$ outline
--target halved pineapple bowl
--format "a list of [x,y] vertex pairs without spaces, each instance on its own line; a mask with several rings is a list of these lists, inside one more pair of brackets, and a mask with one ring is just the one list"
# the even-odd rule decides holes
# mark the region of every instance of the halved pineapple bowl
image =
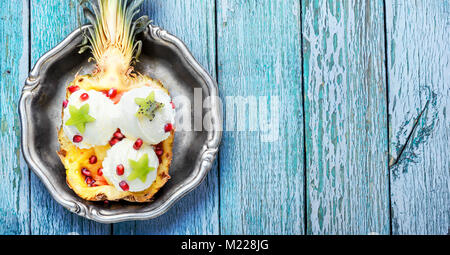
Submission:
[[58,136],[60,147],[58,154],[66,169],[67,183],[80,198],[92,201],[107,200],[125,200],[135,202],[149,202],[155,194],[170,178],[169,169],[171,163],[174,134],[175,107],[167,89],[158,81],[134,71],[132,64],[138,60],[142,45],[141,41],[136,41],[135,37],[142,27],[148,25],[147,19],[142,17],[136,21],[132,20],[138,6],[133,2],[129,4],[119,1],[98,1],[94,3],[82,2],[86,16],[92,22],[93,28],[85,35],[86,39],[79,52],[90,49],[97,66],[91,75],[76,75],[75,79],[67,86],[66,97],[63,103],[62,123]]
[[[117,112],[125,112],[119,98],[127,98],[127,95],[117,94],[109,98],[104,94],[88,88],[80,82],[74,82],[67,90],[68,96],[63,105],[64,109],[62,117],[63,123],[58,135],[60,145],[59,156],[66,169],[67,183],[77,195],[84,199],[92,201],[109,200],[125,200],[135,202],[143,202],[150,201],[154,195],[170,178],[169,169],[172,158],[172,150],[174,135],[173,118],[160,123],[159,127],[162,131],[158,130],[161,136],[158,138],[163,140],[149,140],[144,134],[142,139],[132,135],[134,130],[129,130],[128,125],[133,125],[132,121],[124,122],[125,117]],[[91,114],[97,117],[95,121],[87,123],[82,134],[76,127],[68,126],[67,122],[71,119],[65,113],[70,107],[74,107],[71,102],[86,102],[82,105],[90,105],[91,97],[106,104],[102,107],[97,107],[100,113],[105,115]],[[139,161],[142,156],[147,157],[147,163],[150,169],[140,178],[136,178],[130,181],[130,176],[135,170],[130,165],[129,160]],[[159,83],[149,80],[150,87],[137,88],[135,92],[158,89],[164,93],[168,93]],[[96,127],[96,122],[100,121],[100,117],[111,120],[103,126]],[[84,101],[80,99],[84,94],[91,95]],[[148,118],[143,117],[140,123],[150,122]],[[94,145],[85,142],[90,140],[98,143]],[[169,109],[163,109],[169,111],[174,107],[168,102]],[[121,130],[122,125],[126,131],[126,137]],[[80,89],[73,93],[69,91],[74,88]],[[155,118],[161,118],[160,113],[156,113]],[[118,103],[114,104],[107,102],[107,100]],[[133,116],[127,119],[139,119]],[[148,157],[154,159],[149,162]],[[121,161],[115,162],[122,157]],[[98,99],[104,97],[102,101]],[[99,140],[96,136],[101,136]]]

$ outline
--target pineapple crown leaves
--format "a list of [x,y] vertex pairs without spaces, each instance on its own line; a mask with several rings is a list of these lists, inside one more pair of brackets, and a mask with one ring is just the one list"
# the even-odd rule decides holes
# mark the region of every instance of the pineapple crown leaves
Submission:
[[131,0],[79,0],[79,4],[85,17],[92,26],[82,33],[84,37],[79,50],[80,54],[89,49],[98,63],[104,52],[110,46],[117,47],[128,60],[130,64],[137,62],[142,48],[142,41],[136,41],[136,35],[144,31],[151,22],[147,16],[143,16],[133,21],[133,18],[141,11],[137,8],[142,4],[143,0],[129,1]]

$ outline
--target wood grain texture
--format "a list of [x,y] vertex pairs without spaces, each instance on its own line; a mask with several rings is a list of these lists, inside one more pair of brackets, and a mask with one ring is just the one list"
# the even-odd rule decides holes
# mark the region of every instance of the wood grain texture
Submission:
[[303,72],[305,92],[305,119],[307,171],[306,179],[307,187],[307,234],[368,234],[372,232],[383,234],[389,234],[389,188],[387,154],[387,120],[384,54],[384,30],[382,1],[335,1],[316,0],[302,2],[303,50]]
[[[300,234],[304,233],[303,186],[303,149],[301,80],[300,1],[285,1],[253,0],[249,1],[229,0],[218,0],[217,5],[218,79],[221,96],[224,102],[225,126],[220,152],[219,166],[220,170],[220,226],[222,234]],[[268,122],[279,113],[279,125],[274,126],[274,135],[266,137],[267,131],[261,130],[261,123]],[[239,103],[246,99],[250,101],[255,100],[262,104],[250,106],[249,114],[246,110],[232,110],[234,99]],[[230,123],[241,119],[245,120],[244,131],[236,131],[239,127]],[[269,113],[266,117],[263,111],[266,106]],[[279,103],[276,108],[277,99]]]
[[389,117],[390,159],[392,206],[392,220],[393,234],[448,234],[450,229],[450,163],[449,159],[450,123],[449,111],[450,107],[450,1],[434,0],[406,1],[386,0],[386,16],[388,51]]
[[2,7],[0,10],[0,45],[2,45],[0,52],[0,110],[1,120],[0,143],[0,176],[2,177],[0,181],[0,234],[28,234],[30,229],[29,212],[29,170],[21,154],[20,141],[20,122],[18,114],[17,105],[21,93],[21,89],[28,72],[28,25],[29,21],[28,8],[28,2],[25,0],[16,2],[8,1],[2,2]]
[[[217,72],[220,94],[224,103],[225,128],[240,119],[245,119],[247,131],[225,131],[218,161],[200,186],[181,200],[164,215],[156,219],[108,225],[95,223],[71,213],[55,202],[37,177],[28,169],[20,151],[20,130],[17,105],[23,83],[30,68],[43,53],[52,48],[78,26],[76,12],[77,0],[18,0],[2,1],[0,31],[1,54],[0,65],[0,146],[1,152],[0,179],[0,234],[303,234],[305,228],[307,234],[388,234],[392,225],[392,234],[448,234],[450,227],[450,165],[449,156],[450,120],[448,113],[450,106],[450,0],[381,0],[377,1],[337,0],[291,0],[281,1],[259,0],[146,0],[142,9],[155,23],[183,40],[196,58],[215,79]],[[259,130],[264,106],[269,110],[268,120],[279,112],[278,138],[271,142],[265,141],[267,132]],[[253,120],[250,113],[230,108],[237,96],[256,101],[257,116]],[[389,197],[392,205],[389,213]],[[279,109],[274,103],[278,99]]]
[[[31,191],[30,195],[31,203],[31,234],[67,234],[71,233],[86,234],[110,234],[111,225],[95,223],[70,212],[57,203],[50,195],[47,190],[36,175],[32,172],[31,177]],[[31,37],[30,41],[31,45],[31,61],[33,64],[47,51],[51,49],[66,37],[71,32],[79,26],[77,19],[76,13],[78,5],[76,0],[68,0],[64,1],[56,0],[31,0]]]
[[[185,43],[199,63],[215,78],[215,60],[216,56],[215,39],[215,4],[213,0],[191,0],[187,1],[169,0],[151,0],[144,3],[141,13],[147,15],[153,20],[153,24],[158,25],[179,38]],[[114,226],[114,234],[219,234],[218,207],[218,169],[216,163],[202,184],[175,204],[167,213],[155,219],[144,221],[140,221],[116,224]]]

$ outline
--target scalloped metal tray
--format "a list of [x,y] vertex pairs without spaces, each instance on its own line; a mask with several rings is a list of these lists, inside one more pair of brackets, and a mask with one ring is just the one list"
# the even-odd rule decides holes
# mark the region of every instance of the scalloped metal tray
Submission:
[[[82,39],[82,32],[87,26],[73,32],[57,46],[45,54],[38,60],[25,83],[19,105],[22,133],[22,148],[24,157],[30,167],[42,181],[54,199],[70,211],[89,219],[104,223],[112,223],[130,220],[146,220],[162,215],[178,200],[200,184],[211,168],[221,140],[222,120],[222,111],[218,96],[218,88],[215,82],[193,57],[182,41],[160,28],[151,25],[139,36],[143,43],[143,49],[136,69],[140,72],[162,81],[173,97],[183,95],[191,101],[189,105],[177,105],[177,111],[182,107],[193,107],[194,88],[202,88],[203,99],[211,95],[211,107],[203,110],[203,117],[208,110],[213,131],[179,131],[175,133],[173,162],[170,169],[171,179],[156,195],[153,202],[140,204],[124,202],[113,202],[106,205],[100,202],[92,202],[81,199],[67,186],[65,179],[65,170],[56,153],[59,148],[57,132],[61,122],[61,103],[65,96],[65,87],[74,77],[77,72],[90,73],[94,67],[93,63],[88,63],[89,53],[78,54],[78,46]],[[188,109],[193,117],[193,109]]]

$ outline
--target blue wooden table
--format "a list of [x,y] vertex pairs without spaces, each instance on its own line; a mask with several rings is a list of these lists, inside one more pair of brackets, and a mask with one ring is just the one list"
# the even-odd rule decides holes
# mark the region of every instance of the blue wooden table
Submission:
[[23,83],[35,61],[77,27],[77,0],[1,0],[0,43],[1,47],[0,74],[1,127],[0,230],[1,234],[337,234],[448,234],[450,229],[450,6],[449,0],[330,1],[326,0],[147,0],[141,11],[162,27],[183,40],[198,60],[218,82],[221,99],[233,96],[247,96],[279,98],[278,140],[266,142],[259,131],[224,132],[221,148],[215,165],[201,186],[178,202],[168,213],[154,220],[106,225],[90,221],[69,212],[53,200],[38,178],[28,168],[21,155],[19,121],[17,105]]

